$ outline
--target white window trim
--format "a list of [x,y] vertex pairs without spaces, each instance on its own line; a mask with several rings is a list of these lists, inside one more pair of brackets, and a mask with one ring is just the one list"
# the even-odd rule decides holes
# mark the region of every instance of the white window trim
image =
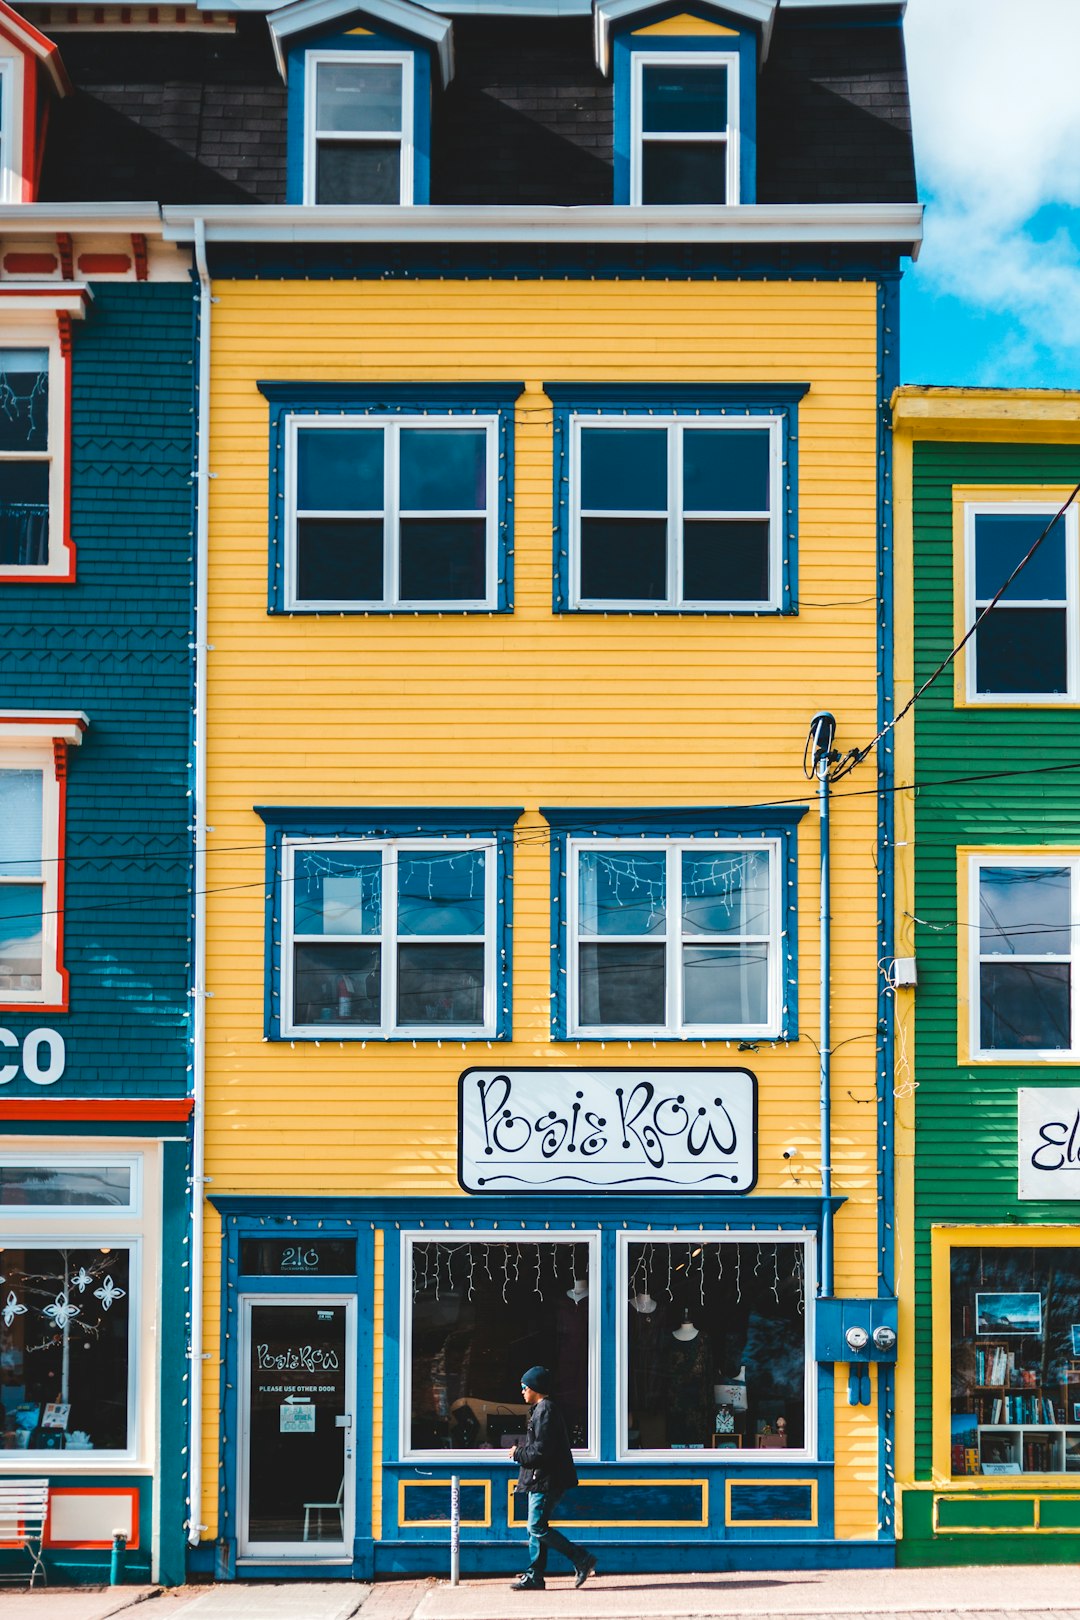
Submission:
[[[0,770],[37,770],[42,778],[41,875],[42,911],[42,981],[40,990],[0,990],[0,1010],[6,1007],[60,1008],[65,999],[65,980],[59,956],[60,875],[63,852],[60,847],[61,787],[57,778],[52,746],[40,743],[19,746],[11,741],[0,722]],[[37,879],[0,876],[0,886],[17,886]]]
[[[646,836],[570,838],[567,843],[567,929],[569,952],[568,1037],[582,1039],[662,1037],[772,1038],[782,1034],[783,975],[782,954],[782,903],[783,845],[779,838],[724,838]],[[679,851],[716,854],[766,850],[770,853],[768,1020],[763,1024],[691,1024],[680,1022],[683,994],[680,948],[687,940],[708,943],[713,936],[683,936],[680,925]],[[579,1016],[579,910],[578,855],[584,850],[591,852],[616,850],[627,855],[666,851],[667,926],[663,936],[589,936],[585,943],[664,943],[666,1023],[654,1025],[584,1025]]]
[[[384,416],[365,414],[328,418],[306,414],[290,414],[285,419],[286,475],[285,480],[286,514],[284,557],[286,573],[284,606],[286,610],[339,612],[359,608],[387,611],[447,612],[495,609],[498,604],[498,417],[493,415],[440,414]],[[399,443],[401,429],[485,431],[486,458],[485,570],[487,591],[483,597],[415,600],[398,595],[400,544]],[[297,435],[302,431],[332,431],[345,429],[383,433],[384,463],[384,505],[381,511],[317,513],[324,518],[361,516],[383,520],[384,597],[374,599],[311,599],[298,596]],[[479,517],[478,512],[447,508],[423,512],[426,518]]]
[[[316,125],[316,88],[317,72],[320,65],[399,65],[402,73],[402,113],[400,134],[400,206],[412,206],[414,195],[414,64],[412,52],[323,50],[308,52],[305,57],[304,108],[303,204],[316,204],[317,144],[321,137]],[[326,132],[327,137],[360,143],[370,140],[384,143],[394,139],[394,131],[349,132]],[[384,206],[377,204],[358,204],[352,206]]]
[[[807,1462],[817,1459],[817,1390],[814,1323],[815,1301],[813,1279],[816,1275],[816,1235],[782,1229],[727,1230],[673,1229],[667,1231],[650,1229],[646,1232],[629,1230],[617,1232],[616,1297],[620,1304],[616,1314],[617,1399],[616,1460],[640,1464],[677,1462],[704,1465],[774,1467],[793,1462]],[[808,1443],[802,1448],[767,1450],[734,1448],[721,1450],[630,1449],[627,1442],[629,1337],[627,1332],[629,1287],[629,1247],[647,1241],[662,1245],[666,1243],[692,1243],[801,1244],[804,1249],[804,1434]]]
[[[779,417],[762,415],[739,417],[713,415],[661,414],[624,415],[613,409],[602,413],[574,414],[570,420],[570,566],[571,608],[624,611],[754,612],[777,610],[781,604],[782,576],[782,500],[783,496],[782,423]],[[581,435],[590,428],[642,431],[664,428],[667,432],[667,589],[665,598],[592,598],[583,596],[581,589],[582,544],[581,539]],[[729,431],[768,431],[770,440],[769,512],[729,510],[717,515],[727,521],[767,519],[769,524],[768,558],[770,591],[768,597],[760,600],[702,599],[683,597],[682,496],[683,432],[702,429]],[[658,519],[658,511],[612,511],[612,517]],[[694,520],[708,519],[709,514],[694,512]]]
[[[588,1428],[590,1447],[573,1449],[576,1462],[596,1462],[600,1456],[600,1345],[603,1287],[599,1231],[567,1230],[483,1230],[471,1228],[437,1232],[433,1228],[402,1231],[400,1247],[400,1315],[399,1338],[402,1357],[399,1370],[399,1458],[403,1461],[465,1462],[477,1463],[500,1454],[488,1450],[414,1450],[410,1447],[412,1371],[412,1253],[414,1244],[437,1241],[465,1244],[520,1244],[526,1248],[553,1242],[587,1247],[589,1256],[589,1291],[587,1305],[589,1312]],[[505,1402],[515,1404],[516,1388],[502,1394]],[[497,1400],[502,1391],[490,1393]]]
[[[157,1457],[159,1356],[162,1280],[160,1276],[161,1152],[159,1144],[114,1142],[111,1147],[124,1149],[141,1162],[140,1180],[143,1190],[143,1213],[138,1216],[127,1213],[110,1214],[100,1209],[82,1217],[67,1211],[68,1223],[61,1232],[52,1221],[43,1228],[41,1210],[5,1213],[4,1244],[9,1248],[109,1247],[130,1250],[128,1300],[129,1343],[127,1416],[129,1444],[125,1451],[88,1450],[50,1452],[14,1450],[3,1452],[3,1471],[14,1474],[76,1474],[89,1476],[114,1474],[121,1462],[134,1472],[149,1475],[155,1471]],[[59,1154],[91,1164],[101,1163],[102,1155],[85,1149],[85,1142],[53,1138],[42,1140],[41,1160],[54,1158]]]
[[128,1204],[109,1206],[90,1204],[16,1204],[5,1201],[3,1207],[5,1220],[13,1216],[33,1220],[65,1220],[75,1217],[85,1217],[90,1221],[104,1217],[140,1217],[143,1211],[142,1172],[143,1160],[141,1155],[106,1152],[96,1153],[58,1153],[50,1149],[43,1151],[0,1151],[0,1168],[37,1167],[48,1170],[112,1168],[127,1168],[131,1174],[131,1195]]
[[26,71],[26,59],[16,55],[0,55],[0,158],[0,203],[14,203],[22,201],[22,178],[16,166],[16,152],[21,142],[23,114],[24,75]]
[[[1080,531],[1077,509],[1073,504],[1064,515],[1066,554],[1066,602],[1067,690],[1063,693],[1033,692],[984,693],[977,689],[977,632],[970,639],[965,650],[965,696],[968,704],[1001,707],[1015,705],[1063,706],[1080,703]],[[1041,501],[1011,501],[995,502],[975,501],[964,503],[964,533],[965,629],[972,627],[980,610],[976,596],[976,525],[979,517],[1025,515],[1052,519],[1060,509],[1058,503]],[[1011,605],[1042,607],[1058,605],[1047,598],[1014,598]]]
[[[739,173],[739,53],[726,51],[670,52],[635,50],[631,53],[630,205],[642,206],[643,167],[643,143],[666,140],[702,144],[726,144],[726,206],[736,206],[740,200]],[[689,132],[651,133],[646,137],[642,127],[643,105],[643,77],[645,66],[725,66],[727,70],[727,127],[708,136]]]
[[[969,856],[968,889],[970,942],[969,983],[969,1049],[972,1061],[1040,1063],[1068,1063],[1080,1060],[1080,853],[1061,852],[1005,854],[989,852]],[[1060,962],[1066,960],[1059,952],[1041,957],[1035,953],[989,954],[984,958],[981,948],[980,875],[984,867],[1067,869],[1070,874],[1071,951],[1069,956],[1071,1045],[1069,1049],[981,1048],[981,968],[983,961]]]
[[[497,946],[499,866],[498,841],[494,838],[422,836],[348,839],[286,838],[283,843],[282,872],[285,900],[282,909],[280,1016],[282,1036],[324,1039],[351,1039],[405,1038],[440,1040],[446,1037],[493,1037],[497,1032]],[[340,852],[379,849],[382,853],[382,926],[379,935],[365,937],[355,943],[380,946],[381,953],[381,1006],[383,1017],[379,1026],[337,1023],[298,1024],[293,1021],[294,957],[295,934],[293,902],[296,853],[316,849]],[[479,944],[478,936],[397,936],[397,883],[392,870],[399,852],[415,851],[448,853],[485,851],[484,1016],[482,1025],[450,1023],[398,1024],[394,1017],[397,995],[397,945],[403,940],[414,943]],[[351,943],[351,936],[301,936],[302,942]]]
[[0,579],[35,579],[68,574],[71,568],[71,552],[66,527],[67,444],[65,416],[69,381],[69,359],[62,351],[56,314],[46,321],[6,314],[3,301],[0,296],[0,348],[44,349],[48,351],[49,399],[48,406],[48,449],[42,452],[0,451],[0,462],[44,461],[49,465],[49,516],[48,561],[41,565],[0,564]]

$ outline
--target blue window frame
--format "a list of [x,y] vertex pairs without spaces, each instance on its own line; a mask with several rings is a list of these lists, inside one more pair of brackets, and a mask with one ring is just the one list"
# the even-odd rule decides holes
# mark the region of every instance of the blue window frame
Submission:
[[547,384],[554,407],[555,451],[553,606],[556,611],[794,613],[797,599],[797,403],[807,389],[802,385],[744,387],[616,385],[605,388]]
[[511,928],[512,832],[521,810],[500,808],[471,810],[255,807],[267,826],[266,1033],[270,1039],[510,1038],[511,1031]]
[[269,611],[294,613],[511,611],[513,605],[511,524],[513,464],[513,408],[521,385],[493,385],[484,389],[263,382],[260,387],[270,404]]
[[357,35],[339,32],[306,39],[287,50],[288,137],[286,199],[289,203],[382,206],[427,204],[430,197],[430,152],[432,69],[429,52],[395,36],[379,34]]
[[641,32],[636,18],[614,35],[612,55],[615,141],[615,201],[622,204],[731,205],[756,201],[756,87],[758,40],[752,25],[716,25],[715,32],[688,35]]
[[796,828],[805,808],[752,810],[541,810],[552,829],[552,1038],[599,1039],[626,1036],[678,1039],[686,1037],[792,1039],[797,1033],[797,893]]

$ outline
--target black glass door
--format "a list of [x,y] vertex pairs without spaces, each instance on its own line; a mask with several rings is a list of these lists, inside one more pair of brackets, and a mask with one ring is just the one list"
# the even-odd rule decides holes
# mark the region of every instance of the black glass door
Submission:
[[316,1299],[246,1302],[245,1401],[243,1444],[244,1490],[243,1550],[278,1548],[301,1549],[314,1558],[340,1556],[351,1541],[352,1388],[350,1303]]

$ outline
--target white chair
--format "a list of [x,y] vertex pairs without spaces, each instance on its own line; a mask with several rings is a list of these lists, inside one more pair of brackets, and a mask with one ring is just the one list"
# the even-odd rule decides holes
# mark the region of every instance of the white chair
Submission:
[[310,1502],[304,1504],[304,1522],[303,1541],[308,1542],[309,1538],[311,1514],[316,1514],[316,1539],[321,1538],[321,1520],[324,1512],[336,1512],[339,1520],[339,1537],[343,1537],[343,1509],[344,1475],[334,1502]]

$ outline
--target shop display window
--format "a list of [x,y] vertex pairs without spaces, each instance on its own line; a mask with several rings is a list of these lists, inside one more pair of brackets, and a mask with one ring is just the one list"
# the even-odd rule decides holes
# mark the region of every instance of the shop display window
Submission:
[[22,1244],[0,1250],[0,1428],[4,1450],[127,1451],[130,1441],[129,1391],[131,1278],[131,1251],[125,1246],[37,1247]]
[[1080,1249],[1033,1247],[953,1247],[950,1258],[951,1320],[951,1471],[953,1475],[1080,1474]]
[[625,1305],[625,1451],[804,1450],[807,1432],[807,1370],[806,1245],[801,1241],[766,1236],[715,1241],[697,1237],[629,1242],[627,1252],[628,1293]]
[[410,1240],[407,1250],[407,1376],[411,1397],[405,1419],[407,1445],[411,1450],[506,1451],[525,1431],[530,1410],[521,1399],[520,1377],[528,1367],[540,1364],[553,1370],[554,1388],[574,1448],[587,1450],[593,1446],[590,1410],[590,1348],[596,1319],[592,1283],[596,1274],[588,1243],[546,1238],[542,1241],[512,1240],[457,1242]]

